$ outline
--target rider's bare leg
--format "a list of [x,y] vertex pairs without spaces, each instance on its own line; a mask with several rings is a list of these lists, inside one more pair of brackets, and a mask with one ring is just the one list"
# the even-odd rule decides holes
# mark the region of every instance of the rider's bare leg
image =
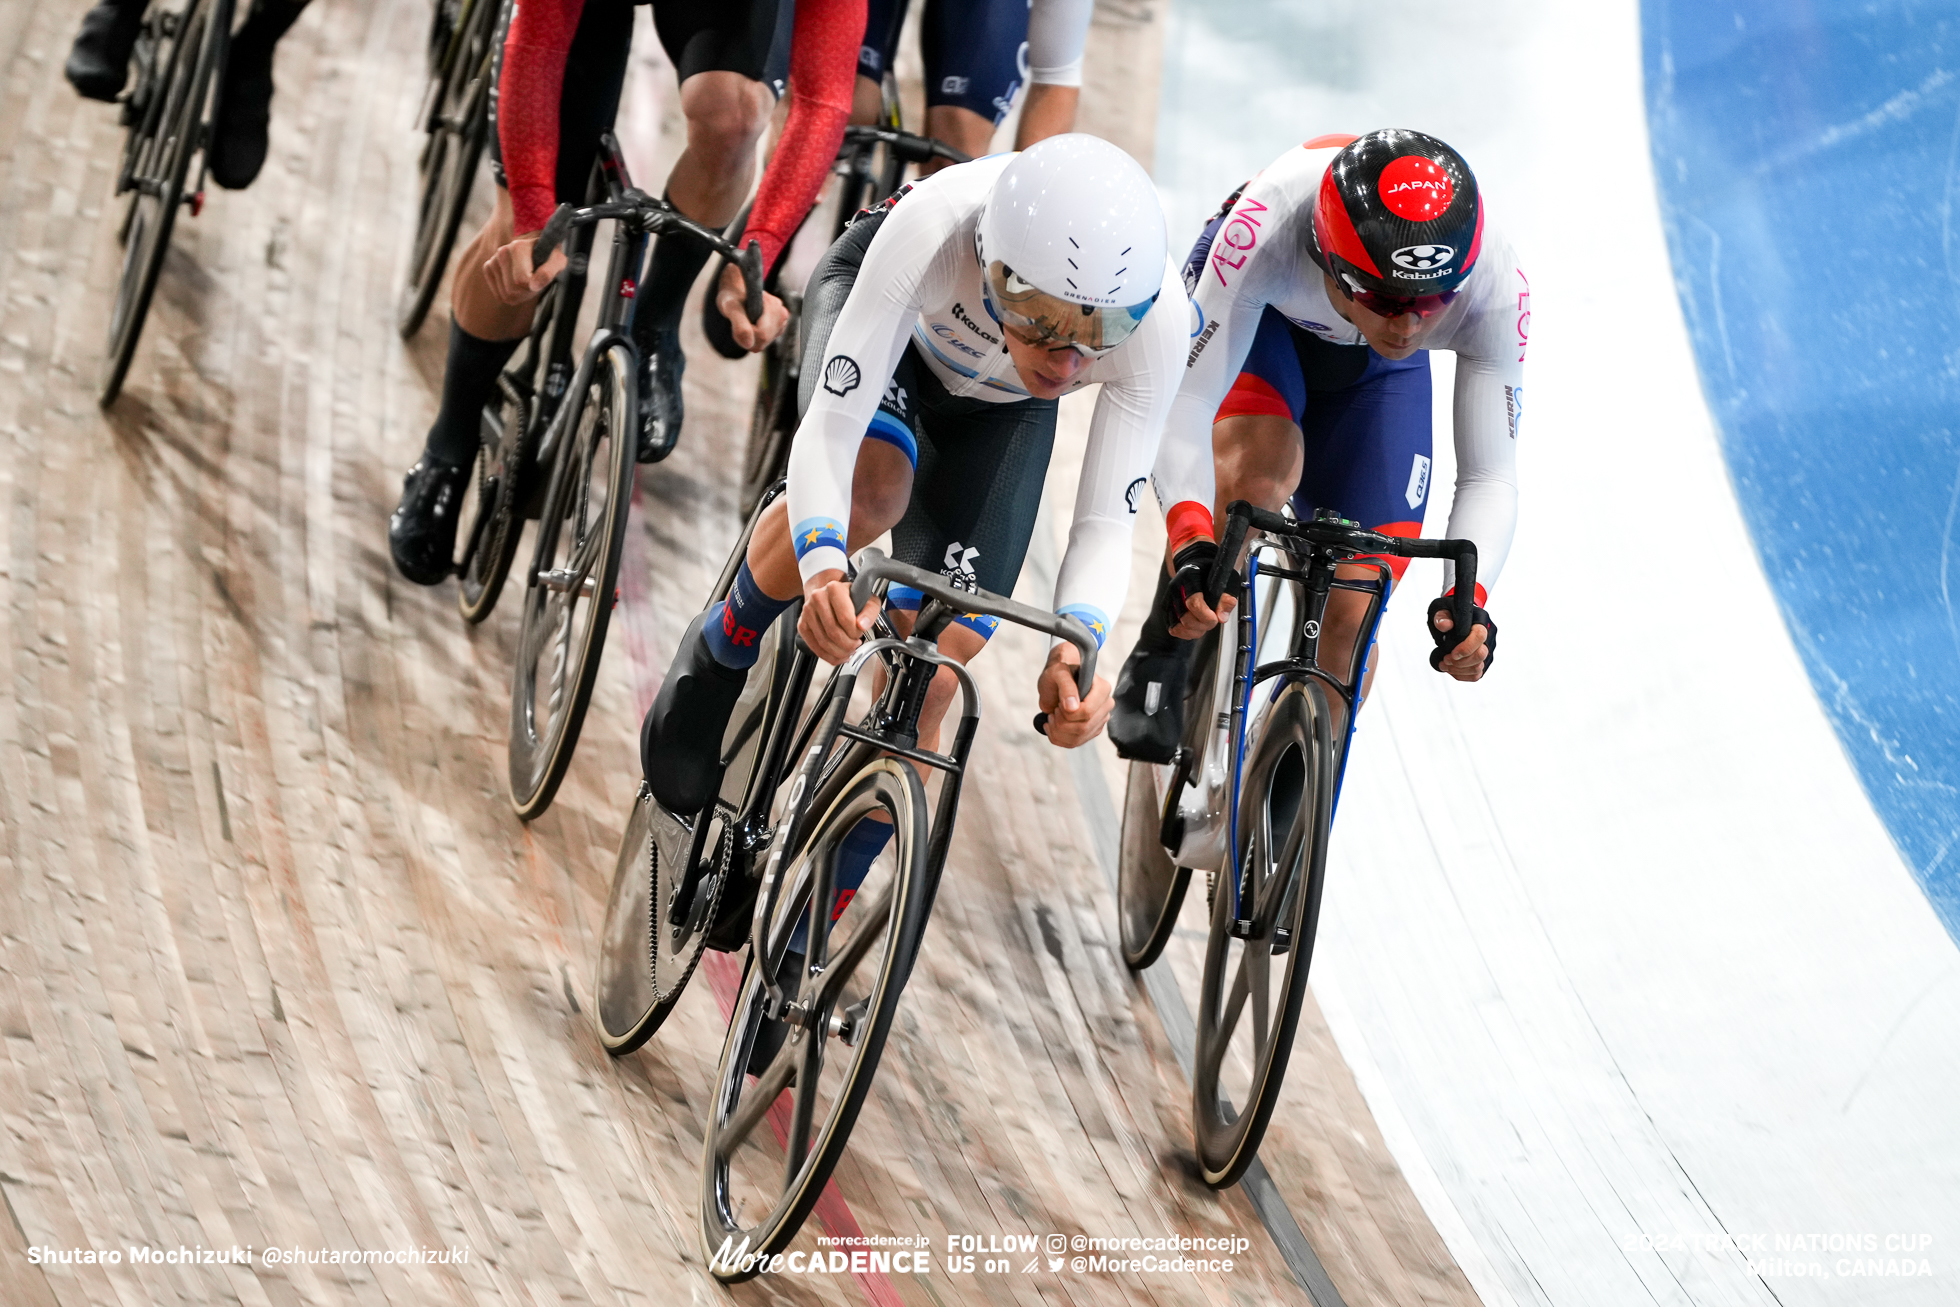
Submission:
[[[929,108],[927,115],[927,135],[972,158],[978,158],[990,152],[996,126],[992,121],[968,109],[951,105],[937,105]],[[928,175],[950,164],[946,160],[935,158],[920,166],[921,175]]]
[[[1283,416],[1260,414],[1228,417],[1213,424],[1213,441],[1218,494],[1213,518],[1222,527],[1226,505],[1240,499],[1277,513],[1298,486],[1305,456],[1301,428]],[[1323,669],[1345,681],[1352,669],[1369,597],[1359,592],[1336,589],[1330,593],[1320,636],[1319,663]],[[1363,564],[1347,564],[1336,568],[1337,578],[1363,580],[1374,577],[1373,567]],[[1345,730],[1346,707],[1329,696],[1334,737],[1338,742]],[[1373,681],[1374,667],[1367,667],[1362,692],[1364,701]]]

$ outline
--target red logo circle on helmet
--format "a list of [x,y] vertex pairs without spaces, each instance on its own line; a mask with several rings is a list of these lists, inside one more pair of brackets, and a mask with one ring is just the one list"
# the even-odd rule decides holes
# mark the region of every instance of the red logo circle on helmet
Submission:
[[1383,202],[1390,211],[1405,220],[1423,222],[1438,218],[1450,207],[1454,189],[1448,173],[1436,161],[1421,155],[1404,155],[1389,162],[1380,172],[1378,190]]

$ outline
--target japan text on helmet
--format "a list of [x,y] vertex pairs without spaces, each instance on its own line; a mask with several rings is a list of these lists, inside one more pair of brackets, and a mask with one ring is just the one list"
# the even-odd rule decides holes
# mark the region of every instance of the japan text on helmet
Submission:
[[1141,166],[1117,146],[1091,135],[1072,133],[1048,138],[1019,153],[1002,170],[980,215],[975,241],[990,310],[1006,329],[1024,342],[1054,348],[1069,346],[1093,355],[1116,347],[1136,329],[1160,290],[1166,259],[1166,224],[1156,190]]
[[1448,294],[1469,275],[1480,253],[1484,215],[1476,179],[1461,155],[1438,139],[1412,130],[1380,129],[1356,138],[1336,155],[1324,173],[1315,202],[1312,227],[1314,261],[1352,290],[1396,300]]

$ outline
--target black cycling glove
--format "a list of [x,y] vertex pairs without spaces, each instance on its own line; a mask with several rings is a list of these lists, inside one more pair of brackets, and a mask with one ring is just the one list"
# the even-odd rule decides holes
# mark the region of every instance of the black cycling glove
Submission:
[[[1437,629],[1435,621],[1438,614],[1452,611],[1453,597],[1446,595],[1432,600],[1427,611],[1427,627],[1437,647],[1430,654],[1431,667],[1440,671],[1443,657],[1461,641],[1457,631],[1444,632]],[[1497,631],[1494,621],[1482,606],[1472,606],[1472,625],[1483,624],[1486,629],[1485,658],[1482,671],[1487,672],[1494,660]]]
[[[1174,555],[1171,580],[1164,593],[1163,617],[1166,628],[1175,627],[1185,617],[1190,597],[1204,595],[1218,554],[1218,546],[1213,540],[1201,539],[1186,545]],[[1224,593],[1232,593],[1237,579],[1235,574],[1228,582]]]

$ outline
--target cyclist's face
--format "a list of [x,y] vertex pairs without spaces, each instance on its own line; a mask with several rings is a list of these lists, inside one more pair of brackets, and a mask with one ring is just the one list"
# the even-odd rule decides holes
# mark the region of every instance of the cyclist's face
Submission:
[[1422,347],[1422,342],[1440,319],[1440,314],[1425,318],[1413,313],[1389,317],[1375,313],[1347,295],[1337,280],[1323,272],[1328,296],[1335,310],[1356,327],[1377,353],[1390,360],[1404,360]]
[[1078,373],[1092,362],[1079,351],[1067,346],[1052,349],[1023,342],[1011,331],[1003,332],[1008,351],[1023,385],[1032,397],[1044,399],[1055,399],[1065,392]]

